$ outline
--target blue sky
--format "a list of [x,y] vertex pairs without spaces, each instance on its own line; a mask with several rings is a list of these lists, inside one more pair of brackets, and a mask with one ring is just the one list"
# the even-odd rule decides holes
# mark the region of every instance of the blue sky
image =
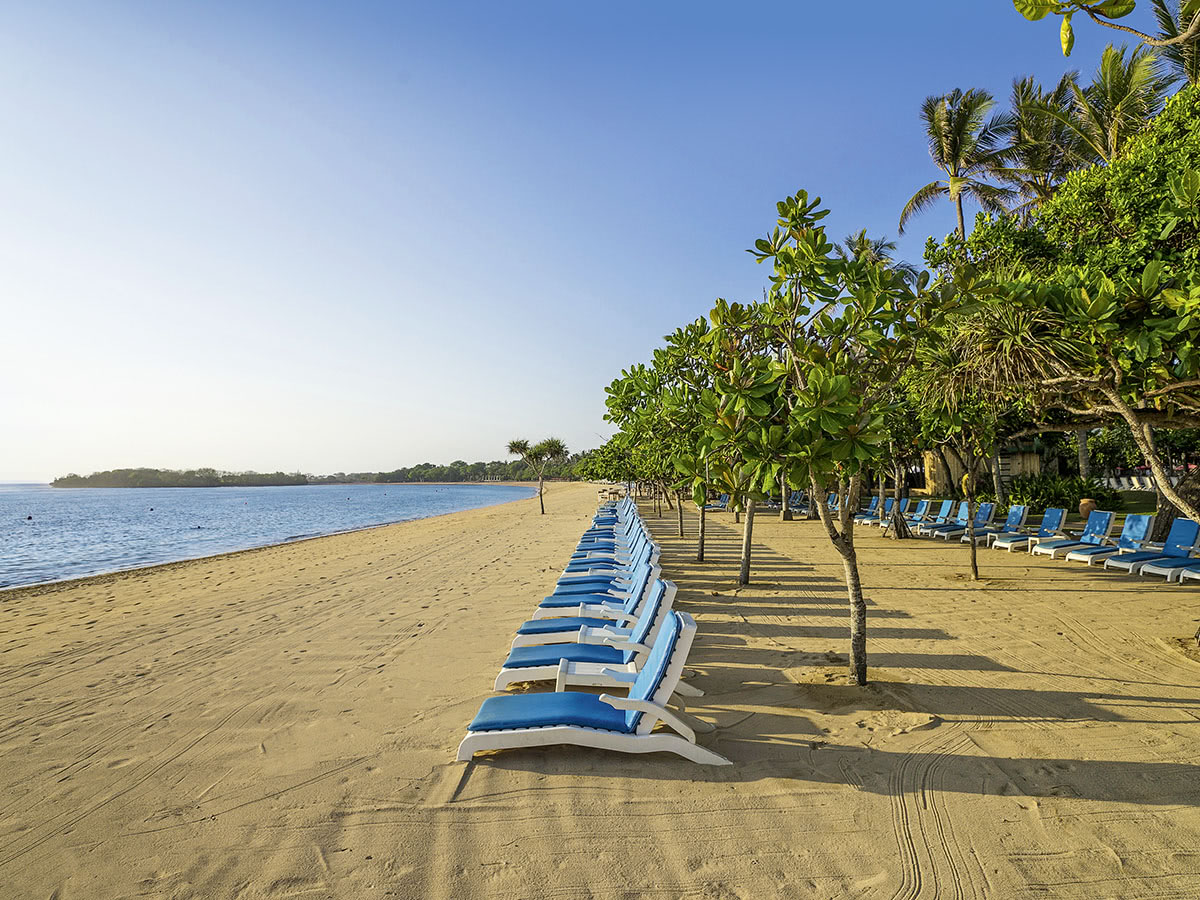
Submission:
[[[894,237],[899,209],[915,189],[934,177],[917,114],[924,96],[975,85],[1005,96],[1013,76],[1033,74],[1052,82],[1068,67],[1090,72],[1113,33],[1082,21],[1071,61],[1060,57],[1055,22],[1026,23],[1006,0],[778,4],[521,2],[508,3],[44,3],[10,9],[0,36],[0,271],[4,271],[0,479],[46,479],[65,472],[135,465],[324,472],[388,469],[420,462],[501,458],[508,438],[558,435],[574,450],[597,445],[606,434],[602,389],[626,364],[645,359],[664,333],[707,311],[714,297],[756,300],[766,277],[744,249],[773,225],[774,202],[802,187],[825,198],[835,237],[861,227]],[[900,245],[903,256],[918,261],[925,237],[953,229],[949,202],[915,220]],[[1148,3],[1130,20],[1147,24]]]

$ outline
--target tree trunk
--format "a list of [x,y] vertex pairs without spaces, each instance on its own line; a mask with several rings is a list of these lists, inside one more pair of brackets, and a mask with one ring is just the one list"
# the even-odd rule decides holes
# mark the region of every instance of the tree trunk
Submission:
[[[1179,513],[1176,507],[1160,492],[1154,527],[1151,537],[1152,541],[1161,542],[1165,539],[1175,518]],[[1175,487],[1175,491],[1194,505],[1200,506],[1200,466],[1187,472]]]
[[1080,429],[1075,432],[1078,448],[1078,463],[1081,477],[1085,479],[1089,478],[1091,473],[1090,466],[1090,454],[1088,446],[1088,429]]
[[678,535],[681,539],[685,536],[684,529],[684,502],[681,494],[677,494],[676,498],[677,502],[678,526]]
[[699,510],[698,539],[696,562],[704,562],[706,527],[706,512],[705,507],[708,503],[701,503]]
[[955,198],[959,236],[965,241],[967,237],[965,227],[965,223],[962,198],[961,194],[957,194]]
[[946,472],[948,486],[956,499],[959,495],[959,491],[955,484],[953,473],[942,445],[935,445],[935,451]]
[[841,552],[851,613],[850,618],[850,645],[849,684],[863,687],[867,682],[866,629],[867,625],[866,608],[857,563],[856,550],[851,546]]
[[793,521],[793,513],[790,506],[789,485],[788,485],[786,472],[782,472],[780,478],[782,495],[780,521]]
[[538,489],[538,495],[540,507],[540,514],[545,515],[544,502],[544,479],[539,474]]
[[739,585],[749,585],[751,560],[752,535],[755,507],[754,501],[750,501],[747,505],[742,547],[740,572],[738,581]]
[[1136,413],[1128,406],[1117,392],[1106,386],[1101,386],[1100,390],[1118,411],[1122,418],[1127,422],[1134,440],[1146,461],[1150,466],[1161,491],[1165,498],[1172,503],[1177,510],[1195,521],[1200,521],[1200,503],[1182,497],[1171,484],[1168,474],[1156,449],[1152,430],[1137,420]]
[[670,492],[665,484],[660,484],[660,490],[664,499],[666,500],[668,510],[674,510],[674,505],[672,501]]
[[973,581],[979,581],[979,575],[977,561],[977,549],[975,541],[975,531],[974,522],[976,506],[974,476],[977,463],[973,458],[968,461],[968,470],[964,478],[964,488],[968,505],[968,521],[966,530],[969,542],[971,577]]
[[1001,479],[999,453],[993,453],[991,458],[990,465],[993,482],[993,487],[997,505],[1002,506],[1007,505],[1007,500],[1004,485]]

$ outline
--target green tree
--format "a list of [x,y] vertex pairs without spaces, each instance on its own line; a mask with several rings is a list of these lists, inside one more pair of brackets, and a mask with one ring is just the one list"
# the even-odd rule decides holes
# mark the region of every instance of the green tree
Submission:
[[1014,212],[1024,219],[1035,209],[1052,198],[1068,174],[1079,165],[1082,155],[1075,132],[1058,118],[1045,114],[1045,110],[1057,110],[1067,117],[1076,73],[1066,73],[1052,90],[1046,90],[1031,77],[1014,80],[1010,97],[1011,117],[1005,122],[1002,131],[1009,141],[1005,162],[994,171],[996,177],[1013,188],[1021,202],[1014,207]]
[[[1160,55],[1166,75],[1173,81],[1181,80],[1190,85],[1200,84],[1200,32],[1196,32],[1191,38],[1161,47]],[[1173,6],[1165,0],[1152,0],[1152,6],[1159,25],[1159,39],[1177,38],[1184,33],[1188,9],[1200,11],[1200,5],[1176,1]]]
[[[1015,9],[1029,20],[1036,21],[1052,14],[1062,17],[1060,28],[1060,42],[1064,56],[1069,56],[1074,46],[1073,18],[1079,11],[1099,25],[1133,35],[1148,46],[1165,48],[1178,47],[1191,43],[1200,35],[1200,0],[1185,0],[1180,4],[1174,28],[1161,30],[1158,35],[1151,35],[1116,21],[1129,15],[1136,7],[1136,0],[1013,0]],[[1185,21],[1189,23],[1185,29],[1181,23]]]
[[544,479],[547,467],[552,462],[564,459],[567,455],[567,449],[564,442],[551,436],[531,446],[527,440],[519,439],[510,441],[507,445],[507,452],[511,455],[519,456],[537,476],[538,484],[538,496],[541,514],[544,515]]
[[955,90],[947,95],[926,97],[921,110],[931,158],[946,177],[926,184],[911,197],[900,214],[899,230],[902,235],[906,225],[913,216],[929,207],[940,198],[947,197],[954,203],[957,215],[959,236],[965,240],[966,234],[963,206],[963,197],[971,197],[987,212],[1002,212],[1012,195],[1010,190],[987,181],[1005,162],[1004,134],[1009,129],[1007,117],[1003,115],[989,116],[995,104],[992,94],[982,89]]

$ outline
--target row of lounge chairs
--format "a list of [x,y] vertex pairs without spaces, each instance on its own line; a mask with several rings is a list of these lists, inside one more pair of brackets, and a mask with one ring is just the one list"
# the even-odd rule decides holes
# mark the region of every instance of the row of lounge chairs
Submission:
[[[631,498],[601,506],[550,595],[543,599],[529,620],[519,626],[494,685],[499,692],[519,683],[553,682],[554,691],[500,695],[485,700],[459,746],[457,759],[468,760],[479,751],[524,747],[569,744],[634,753],[668,751],[702,764],[727,765],[729,760],[696,743],[695,722],[683,712],[683,697],[703,694],[681,678],[697,627],[690,615],[672,609],[677,586],[660,576],[659,551]],[[607,692],[596,695],[585,688],[601,688]]]
[[[1192,555],[1200,549],[1200,524],[1188,519],[1175,518],[1163,543],[1150,542],[1155,515],[1128,514],[1116,539],[1111,537],[1116,518],[1114,512],[1095,510],[1090,513],[1082,534],[1070,535],[1063,530],[1066,509],[1049,508],[1044,511],[1037,529],[1027,529],[1028,506],[1012,504],[1004,524],[992,527],[994,504],[985,502],[978,505],[974,525],[974,540],[998,550],[1026,550],[1032,555],[1041,555],[1092,564],[1103,563],[1103,567],[1144,575],[1163,575],[1167,581],[1200,580],[1200,559]],[[958,535],[964,544],[972,539],[967,528],[967,504],[962,501],[952,517],[953,501],[943,500],[936,512],[931,511],[933,501],[921,500],[911,516],[907,515],[908,500],[900,500],[902,510],[911,529],[919,535],[950,539]],[[874,498],[856,518],[856,523],[886,525],[891,515],[893,499],[886,500],[882,513],[878,513],[878,498]]]

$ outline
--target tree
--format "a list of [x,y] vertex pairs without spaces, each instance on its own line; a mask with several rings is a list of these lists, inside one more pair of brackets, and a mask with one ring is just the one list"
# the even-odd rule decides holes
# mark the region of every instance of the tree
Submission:
[[898,271],[910,280],[915,280],[918,274],[918,268],[909,263],[895,260],[894,255],[898,245],[885,237],[873,238],[868,236],[867,229],[864,228],[845,237],[841,243],[834,248],[839,258],[846,261],[863,260],[885,264]]
[[1136,47],[1126,55],[1126,48],[1117,49],[1110,45],[1103,51],[1100,63],[1089,86],[1081,87],[1076,79],[1069,80],[1070,104],[1066,109],[1051,102],[1031,100],[1024,107],[1027,115],[1041,116],[1072,132],[1076,139],[1069,147],[1078,162],[1109,162],[1121,152],[1128,141],[1142,131],[1161,110],[1170,81],[1159,73],[1157,57],[1146,47]]
[[1045,114],[1044,110],[1056,110],[1068,116],[1072,85],[1076,73],[1066,73],[1052,90],[1047,91],[1031,77],[1014,80],[1010,97],[1011,117],[1005,122],[1002,131],[1009,140],[1005,164],[995,170],[996,177],[1011,186],[1021,201],[1013,210],[1019,217],[1026,218],[1039,206],[1051,199],[1068,174],[1078,166],[1082,157],[1075,132],[1056,118]]
[[531,446],[527,440],[519,439],[510,441],[507,446],[507,452],[511,455],[520,456],[533,472],[538,476],[538,495],[541,515],[544,515],[544,478],[547,467],[552,462],[564,459],[567,455],[567,447],[561,440],[551,437]]
[[[1136,7],[1136,0],[1013,0],[1015,9],[1030,21],[1037,21],[1051,14],[1061,16],[1060,41],[1064,56],[1069,56],[1074,46],[1073,15],[1082,11],[1086,16],[1099,25],[1133,35],[1150,47],[1177,47],[1193,41],[1200,35],[1200,0],[1184,0],[1180,5],[1176,26],[1170,33],[1165,30],[1156,37],[1115,21],[1132,13]],[[1181,25],[1184,21],[1190,22],[1185,30]]]
[[965,240],[966,234],[963,206],[963,197],[971,197],[987,212],[1002,212],[1013,192],[984,180],[1003,166],[1006,152],[1002,140],[1008,126],[1007,116],[988,116],[995,104],[990,93],[982,89],[955,90],[947,95],[926,97],[921,110],[932,160],[946,176],[922,187],[909,200],[900,214],[899,231],[903,234],[907,223],[913,216],[929,207],[940,197],[947,197],[955,204],[959,236]]
[[[1200,31],[1189,39],[1160,47],[1160,55],[1165,73],[1173,82],[1181,80],[1190,85],[1200,83]],[[1177,38],[1185,32],[1185,8],[1197,9],[1196,4],[1188,4],[1176,1],[1173,10],[1166,0],[1152,0],[1152,6],[1159,25],[1159,39]]]

